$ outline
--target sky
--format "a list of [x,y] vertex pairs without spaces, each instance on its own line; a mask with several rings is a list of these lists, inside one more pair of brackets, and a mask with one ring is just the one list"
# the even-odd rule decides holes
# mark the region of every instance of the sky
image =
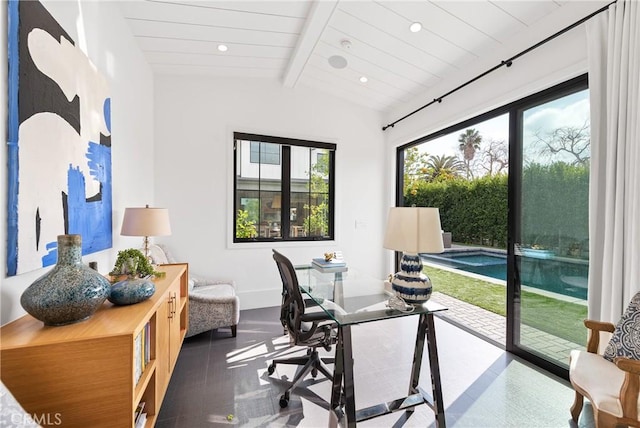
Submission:
[[[533,157],[536,149],[535,140],[535,131],[545,133],[562,126],[582,127],[589,118],[589,105],[588,90],[584,90],[557,100],[534,107],[525,111],[524,116],[524,132],[525,156]],[[465,130],[460,130],[450,134],[424,143],[419,147],[420,151],[425,151],[430,155],[456,155],[460,154],[458,138]],[[484,141],[495,140],[508,142],[508,115],[505,114],[478,124],[471,127],[479,131]]]
[[[539,146],[535,144],[536,138],[535,133],[539,132],[543,134],[548,133],[560,127],[567,127],[582,128],[589,120],[590,111],[589,106],[588,90],[582,91],[526,111],[524,117],[524,127],[525,161],[529,160],[542,161],[536,153]],[[553,160],[564,160],[571,163],[574,159],[571,155],[561,153],[554,156]]]
[[[425,151],[430,155],[457,155],[459,152],[459,145],[458,138],[465,130],[461,130],[450,134],[430,141],[423,144],[421,150]],[[508,140],[508,115],[502,115],[500,116],[473,126],[473,128],[479,131],[484,140]]]

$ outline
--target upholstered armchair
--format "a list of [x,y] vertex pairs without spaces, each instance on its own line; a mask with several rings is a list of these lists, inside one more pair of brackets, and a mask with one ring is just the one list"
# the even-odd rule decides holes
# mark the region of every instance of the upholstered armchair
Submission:
[[[586,396],[592,404],[596,428],[610,428],[618,425],[640,427],[640,404],[638,400],[640,367],[640,292],[633,297],[625,313],[616,326],[611,323],[585,320],[585,325],[589,330],[589,337],[586,351],[573,350],[570,356],[570,380],[575,392],[575,400],[571,408],[572,420],[577,423],[583,406],[583,400]],[[613,333],[603,354],[599,354],[601,333]]]
[[[237,325],[239,321],[239,299],[236,294],[235,283],[231,280],[216,280],[190,275],[189,282],[189,325],[186,337],[193,336],[204,332],[223,327],[229,327],[233,338],[237,336]],[[159,244],[149,246],[150,254],[155,264],[176,263],[176,261],[166,246]]]

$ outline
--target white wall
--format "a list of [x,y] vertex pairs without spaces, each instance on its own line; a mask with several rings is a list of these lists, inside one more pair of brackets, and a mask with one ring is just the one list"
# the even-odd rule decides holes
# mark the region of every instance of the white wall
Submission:
[[[112,157],[113,179],[113,249],[85,256],[84,262],[98,261],[100,273],[107,273],[113,265],[118,249],[137,247],[142,243],[138,238],[120,237],[119,232],[125,206],[142,206],[146,203],[153,204],[154,189],[153,138],[153,76],[122,17],[117,2],[95,2],[59,1],[51,0],[42,3],[76,42],[109,81],[112,99]],[[0,287],[1,310],[0,323],[4,324],[24,314],[19,302],[20,296],[26,287],[50,268],[42,269],[12,277],[5,277],[6,268],[7,174],[0,174],[0,199],[4,206],[0,213],[1,234],[0,245],[0,260],[3,266]],[[0,134],[6,136],[7,98],[7,13],[6,2],[3,2],[0,12],[0,108]],[[0,164],[7,165],[7,151],[5,147],[0,152]]]
[[[326,251],[338,249],[342,250],[352,275],[366,271],[378,278],[388,275],[388,268],[383,266],[384,254],[391,252],[382,249],[382,237],[388,204],[388,184],[384,174],[386,163],[380,116],[372,111],[303,88],[287,89],[265,80],[248,80],[171,77],[157,76],[155,85],[156,111],[156,191],[158,204],[169,207],[172,225],[172,236],[161,240],[169,245],[179,260],[189,261],[191,273],[218,278],[230,278],[236,281],[242,309],[279,305],[281,284],[270,248],[278,248],[295,263],[306,263]],[[232,243],[233,193],[233,131],[316,140],[336,143],[336,242],[312,243]]]

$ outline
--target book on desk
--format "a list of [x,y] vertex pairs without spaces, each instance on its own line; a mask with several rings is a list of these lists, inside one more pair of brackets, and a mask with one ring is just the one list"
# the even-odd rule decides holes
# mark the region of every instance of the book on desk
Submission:
[[342,259],[332,259],[328,261],[323,258],[313,258],[312,260],[312,264],[323,268],[329,268],[336,267],[334,268],[342,267],[346,267],[346,262]]

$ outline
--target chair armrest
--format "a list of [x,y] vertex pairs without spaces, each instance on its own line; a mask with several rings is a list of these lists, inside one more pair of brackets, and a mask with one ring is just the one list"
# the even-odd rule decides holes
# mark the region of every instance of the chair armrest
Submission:
[[322,311],[316,311],[312,312],[304,313],[300,318],[302,322],[326,321],[332,321],[330,317],[326,312]]
[[640,375],[640,360],[634,360],[622,357],[615,357],[614,362],[618,368],[626,372],[636,375]]
[[589,329],[598,331],[598,332],[602,331],[607,332],[613,332],[615,328],[614,324],[609,322],[604,322],[586,319],[584,321],[584,325]]
[[298,337],[301,342],[307,342],[314,336],[320,332],[324,333],[323,338],[319,340],[315,340],[318,345],[323,346],[328,352],[336,337],[335,332],[336,323],[324,310],[320,310],[302,314],[299,320],[303,323],[311,323],[312,325],[304,332],[299,332]]
[[593,353],[597,353],[599,345],[600,337],[600,332],[608,332],[612,333],[616,327],[612,323],[608,322],[602,322],[593,320],[585,319],[584,324],[589,330],[589,334],[587,346],[587,351]]
[[191,302],[212,303],[235,303],[237,298],[236,296],[214,296],[206,295],[206,296],[195,294],[197,293],[193,293],[188,295]]
[[310,299],[303,299],[304,301],[305,308],[311,308],[319,306],[313,299],[309,298]]
[[623,412],[623,418],[633,421],[637,421],[638,413],[638,397],[640,380],[639,376],[640,372],[640,361],[630,359],[622,357],[617,357],[613,360],[617,367],[625,372],[625,378],[620,391],[619,397]]

